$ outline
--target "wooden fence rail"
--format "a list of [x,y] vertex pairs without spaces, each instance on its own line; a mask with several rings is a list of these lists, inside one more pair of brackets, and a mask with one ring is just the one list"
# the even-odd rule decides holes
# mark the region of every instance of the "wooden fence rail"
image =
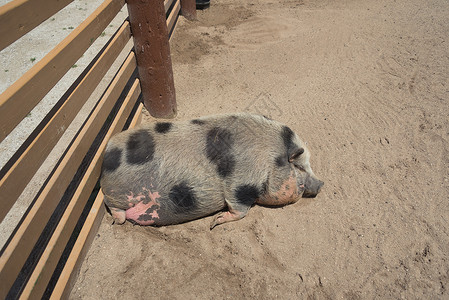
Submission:
[[[194,0],[156,0],[140,1],[128,0],[127,4],[129,16],[74,83],[0,171],[0,221],[6,221],[5,217],[38,170],[104,77],[128,42],[133,37],[135,51],[129,52],[116,74],[66,149],[22,218],[0,252],[0,298],[23,299],[55,298],[67,297],[84,255],[97,230],[104,211],[103,196],[98,187],[103,152],[110,137],[121,130],[132,127],[139,123],[144,101],[152,115],[168,117],[176,114],[176,104],[168,43],[169,35],[173,30],[180,11],[192,18],[195,14],[191,9]],[[0,95],[0,142],[4,140],[13,130],[45,96],[86,51],[124,6],[126,0],[105,0],[93,13],[42,59]],[[69,4],[71,0],[16,0],[0,7],[0,50],[5,48]],[[150,53],[153,63],[155,51],[163,54],[163,62],[156,62],[159,66],[151,65],[142,46],[150,42],[159,48]],[[163,21],[164,25],[156,38],[147,34],[161,27],[157,18]],[[150,28],[137,32],[141,24],[150,24]],[[141,75],[156,68],[160,68],[151,76]],[[158,84],[162,78],[165,83],[162,87]],[[138,4],[139,14],[134,13]]]

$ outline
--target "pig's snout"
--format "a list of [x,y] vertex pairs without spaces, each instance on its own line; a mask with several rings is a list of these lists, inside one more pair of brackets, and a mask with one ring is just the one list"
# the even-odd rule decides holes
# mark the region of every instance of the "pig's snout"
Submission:
[[305,198],[312,198],[316,197],[320,190],[324,184],[324,182],[316,178],[311,176],[307,176],[304,185],[305,186],[304,191],[302,197]]

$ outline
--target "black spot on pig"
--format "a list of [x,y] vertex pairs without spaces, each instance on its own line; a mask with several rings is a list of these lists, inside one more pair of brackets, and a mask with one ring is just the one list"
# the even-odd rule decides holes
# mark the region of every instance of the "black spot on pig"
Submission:
[[155,126],[155,131],[162,134],[167,133],[171,128],[173,124],[169,122],[157,122]]
[[159,206],[158,205],[154,205],[152,206],[146,210],[144,214],[139,215],[139,216],[137,220],[144,221],[149,221],[154,219],[152,215],[153,212],[159,208]]
[[235,195],[236,199],[239,203],[244,205],[246,206],[250,206],[255,203],[256,199],[260,197],[260,192],[258,188],[254,185],[242,185],[236,188]]
[[235,165],[235,160],[233,156],[229,155],[228,155],[218,162],[217,167],[217,171],[219,175],[223,178],[227,177],[231,175],[234,169]]
[[155,146],[153,137],[145,130],[140,130],[131,134],[127,142],[127,156],[126,156],[128,164],[143,164],[152,160],[153,159]]
[[281,155],[277,157],[275,161],[276,165],[276,166],[281,167],[285,166],[287,163],[287,157],[285,155]]
[[293,147],[294,146],[293,139],[294,134],[292,130],[288,127],[287,126],[283,126],[281,134],[283,139],[284,144],[287,150]]
[[216,127],[208,131],[206,145],[206,154],[209,160],[213,163],[217,165],[217,171],[220,176],[224,178],[232,174],[235,166],[235,158],[232,152],[233,143],[234,143],[232,134],[229,130],[222,128]]
[[111,172],[118,168],[120,166],[121,160],[121,156],[122,150],[118,148],[112,148],[105,153],[103,165],[104,170],[107,171]]
[[143,214],[139,215],[139,216],[137,220],[142,221],[148,221],[153,219],[153,217],[151,215],[147,214]]
[[175,204],[176,208],[175,208],[177,212],[182,212],[196,208],[197,200],[193,188],[185,182],[181,182],[181,183],[176,185],[172,187],[169,193],[169,199]]
[[203,125],[206,123],[203,121],[198,119],[195,119],[191,120],[192,125],[193,124],[199,125]]
[[294,134],[294,133],[289,127],[285,126],[283,126],[281,135],[287,152],[287,157],[290,162],[296,158],[304,152],[304,149],[300,147],[293,142]]
[[264,194],[268,192],[269,183],[269,179],[268,176],[264,182],[263,181],[262,188],[262,193]]

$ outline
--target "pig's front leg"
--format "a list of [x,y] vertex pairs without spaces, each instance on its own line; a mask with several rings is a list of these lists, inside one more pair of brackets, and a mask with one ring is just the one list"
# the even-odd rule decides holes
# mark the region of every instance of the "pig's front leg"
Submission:
[[214,215],[214,219],[211,223],[210,227],[211,231],[215,226],[228,222],[230,222],[238,220],[242,218],[246,215],[248,210],[244,212],[236,211],[230,209],[229,211],[223,212],[220,213],[215,216]]
[[230,191],[227,196],[228,196],[225,200],[229,210],[216,215],[211,223],[210,228],[211,229],[218,225],[228,222],[239,220],[245,217],[251,207],[256,201],[259,197],[261,193],[261,188],[259,188],[255,185],[249,184],[243,184],[237,186]]

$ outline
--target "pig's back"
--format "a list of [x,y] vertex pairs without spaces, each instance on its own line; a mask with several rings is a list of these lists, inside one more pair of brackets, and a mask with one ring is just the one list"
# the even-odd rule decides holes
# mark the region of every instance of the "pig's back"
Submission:
[[[225,207],[225,191],[235,182],[256,181],[261,185],[280,150],[278,144],[282,142],[279,132],[281,127],[279,123],[268,120],[260,116],[244,114],[205,117],[189,121],[175,122],[159,122],[145,125],[117,134],[110,140],[105,155],[101,183],[103,191],[111,205],[126,210],[132,207],[135,202],[146,198],[149,203],[154,200],[160,205],[155,225],[162,225],[191,220],[219,211]],[[140,211],[132,213],[139,215]]]

